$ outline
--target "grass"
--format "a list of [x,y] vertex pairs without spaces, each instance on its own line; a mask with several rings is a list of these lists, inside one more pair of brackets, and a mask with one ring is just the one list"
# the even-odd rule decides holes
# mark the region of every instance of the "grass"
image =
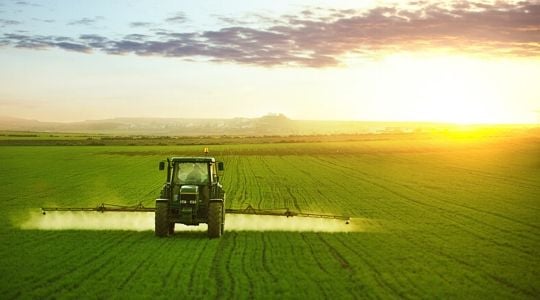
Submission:
[[104,146],[100,147],[24,146],[0,146],[1,219],[0,242],[0,294],[7,298],[171,298],[360,298],[536,298],[540,291],[540,139],[537,134],[481,138],[468,136],[420,138],[405,135],[399,138],[299,143],[218,145],[211,147],[212,154],[225,161],[226,167],[223,183],[227,191],[228,207],[242,208],[249,204],[262,208],[287,207],[298,210],[351,215],[377,220],[381,225],[382,231],[345,233],[284,232],[227,232],[221,240],[210,240],[201,232],[182,232],[168,239],[155,238],[152,232],[106,231],[52,231],[20,230],[17,226],[31,211],[45,205],[81,206],[109,202],[132,204],[141,201],[150,207],[163,183],[164,174],[157,170],[157,163],[166,156],[200,154],[201,146]]

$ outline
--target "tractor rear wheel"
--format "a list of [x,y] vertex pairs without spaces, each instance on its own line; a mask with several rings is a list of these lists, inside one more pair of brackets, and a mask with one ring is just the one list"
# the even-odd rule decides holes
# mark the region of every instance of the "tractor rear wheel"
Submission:
[[208,219],[208,236],[211,238],[218,238],[222,235],[223,211],[223,207],[222,203],[218,202],[212,202],[209,204]]
[[155,221],[155,235],[159,237],[164,237],[168,236],[169,232],[168,211],[168,203],[164,202],[156,202]]
[[169,225],[168,229],[168,233],[169,235],[173,235],[175,230],[175,224],[174,222],[170,222]]
[[[221,228],[221,234],[222,236],[224,232],[225,218],[225,213],[226,212],[222,211],[222,215]],[[223,211],[223,207],[222,205],[222,209]]]

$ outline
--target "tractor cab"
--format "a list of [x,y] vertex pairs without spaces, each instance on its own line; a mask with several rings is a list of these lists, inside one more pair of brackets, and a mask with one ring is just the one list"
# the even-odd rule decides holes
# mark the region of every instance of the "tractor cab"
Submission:
[[[156,207],[166,207],[166,217],[156,215],[156,234],[161,235],[170,234],[174,232],[174,224],[178,223],[197,226],[201,223],[216,223],[215,220],[209,220],[209,215],[213,215],[212,210],[218,210],[215,207],[219,205],[220,214],[223,215],[224,193],[218,172],[223,170],[223,162],[218,162],[212,157],[172,157],[167,160],[167,180],[161,192],[160,198],[156,200]],[[160,170],[166,169],[164,160],[159,166]],[[166,233],[164,229],[160,231],[158,227],[162,228],[166,225],[168,229]],[[217,221],[222,224],[222,220]],[[219,219],[223,219],[221,215]]]
[[[173,167],[171,179],[172,183],[172,197],[171,208],[174,210],[179,209],[181,213],[181,217],[187,224],[195,222],[194,218],[190,218],[190,216],[200,217],[206,215],[207,211],[208,201],[210,198],[210,191],[213,185],[215,186],[219,185],[215,160],[212,158],[177,158],[173,160]],[[191,206],[198,206],[196,215],[192,213],[195,211]]]

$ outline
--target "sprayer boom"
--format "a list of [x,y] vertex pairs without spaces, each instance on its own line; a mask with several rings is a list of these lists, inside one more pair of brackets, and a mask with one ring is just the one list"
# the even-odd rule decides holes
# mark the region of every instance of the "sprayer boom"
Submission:
[[46,212],[57,211],[73,211],[71,212],[80,211],[85,211],[108,212],[155,212],[155,207],[146,207],[141,203],[131,206],[126,206],[111,204],[102,203],[102,204],[96,207],[45,207],[41,208],[43,214],[46,214]]
[[[279,209],[258,209],[254,208],[250,205],[244,209],[225,209],[225,212],[229,214],[258,215],[280,216],[291,217],[306,217],[343,220],[348,223],[350,221],[350,217],[341,215],[317,214],[313,213],[305,213],[292,211],[287,208]],[[69,211],[73,212],[78,211],[115,212],[154,212],[157,210],[153,207],[146,207],[141,203],[131,206],[126,206],[102,203],[102,204],[96,207],[45,207],[41,208],[43,214],[53,211]]]
[[261,215],[280,216],[292,217],[296,216],[301,217],[324,218],[329,219],[336,219],[343,220],[348,222],[351,218],[347,216],[337,215],[306,213],[292,211],[287,208],[279,209],[258,209],[254,208],[249,204],[248,207],[244,209],[226,209],[226,213],[233,214]]

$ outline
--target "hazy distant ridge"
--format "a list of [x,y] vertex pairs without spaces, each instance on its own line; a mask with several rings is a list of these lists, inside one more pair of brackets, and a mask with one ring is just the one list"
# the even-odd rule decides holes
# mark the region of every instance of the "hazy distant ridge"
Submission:
[[54,132],[70,132],[116,134],[127,134],[136,135],[140,134],[161,135],[288,135],[351,133],[371,133],[393,131],[409,131],[418,130],[422,128],[436,126],[436,124],[422,123],[390,122],[333,121],[322,121],[292,120],[281,114],[264,116],[259,118],[207,119],[161,118],[119,118],[66,123],[54,122],[43,122],[35,120],[7,117],[0,117],[0,130],[19,131]]

